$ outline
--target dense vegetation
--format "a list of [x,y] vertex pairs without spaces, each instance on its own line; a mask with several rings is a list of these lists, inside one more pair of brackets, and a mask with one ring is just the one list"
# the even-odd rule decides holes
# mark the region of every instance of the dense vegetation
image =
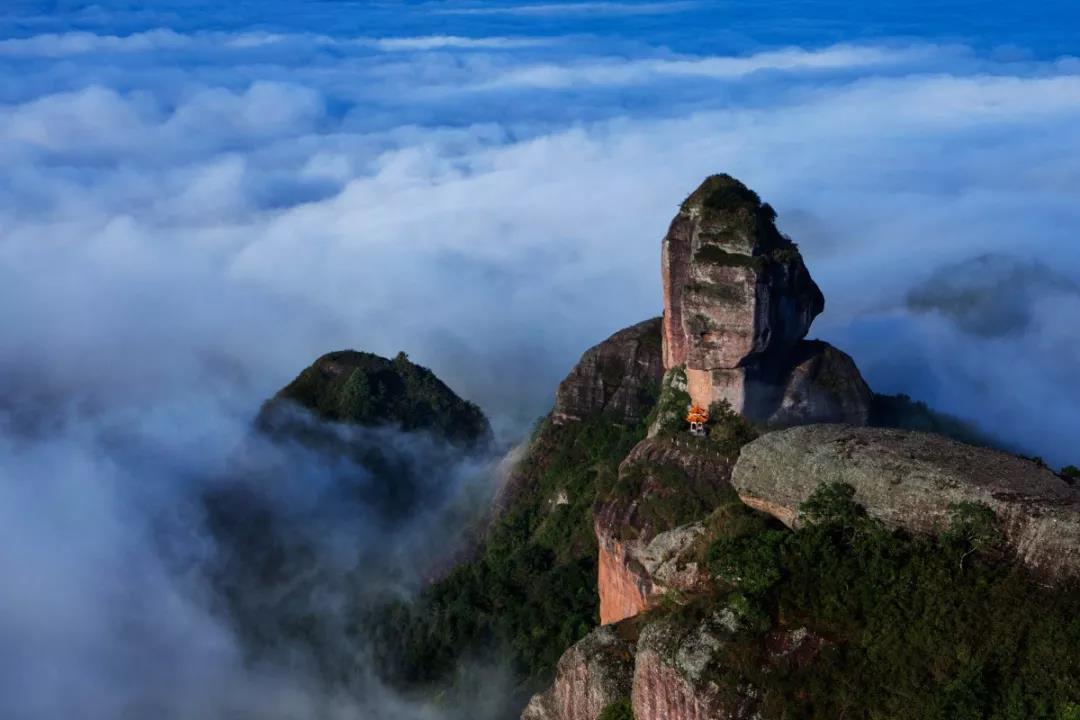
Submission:
[[644,434],[644,427],[625,427],[602,418],[558,426],[546,420],[536,433],[531,452],[519,468],[514,483],[521,484],[504,513],[490,531],[483,554],[430,586],[416,603],[390,603],[358,619],[358,631],[370,638],[386,680],[401,688],[435,684],[450,678],[458,661],[480,651],[498,650],[508,654],[516,674],[533,690],[549,680],[560,654],[597,624],[596,542],[592,527],[592,507],[598,491],[605,492],[615,481],[618,464]]
[[259,419],[260,426],[273,429],[289,419],[282,406],[282,401],[290,401],[313,412],[319,419],[363,425],[392,425],[407,431],[426,430],[450,442],[472,447],[488,440],[490,431],[486,418],[476,405],[460,398],[427,368],[412,363],[403,352],[391,360],[371,353],[351,351],[339,351],[322,356],[285,387],[264,407]]
[[708,222],[737,220],[753,232],[758,246],[765,250],[794,246],[790,240],[775,228],[776,212],[769,203],[763,203],[758,194],[736,179],[726,174],[711,175],[684,201],[683,207],[698,202]]
[[687,390],[687,378],[684,365],[680,365],[667,371],[662,380],[661,387],[657,401],[646,420],[646,426],[667,433],[681,432],[686,426],[685,416],[690,405],[690,396]]
[[[747,683],[760,689],[764,718],[892,718],[898,720],[1020,720],[1024,719],[1073,720],[1080,718],[1080,594],[1075,586],[1044,587],[1004,550],[993,513],[981,505],[954,506],[950,530],[940,538],[914,537],[887,530],[853,502],[849,485],[822,486],[802,509],[807,525],[794,534],[732,501],[710,521],[715,534],[706,554],[711,569],[720,580],[717,597],[703,601],[706,608],[724,605],[735,610],[742,622],[723,663],[714,667],[712,678],[728,689]],[[778,663],[769,655],[768,639],[781,629],[809,627],[821,644],[812,661]],[[703,612],[700,603],[677,610],[689,621]]]
[[708,210],[721,211],[734,211],[744,208],[754,213],[763,205],[758,194],[730,175],[724,174],[717,174],[708,177],[690,197],[686,202],[700,201],[702,206]]

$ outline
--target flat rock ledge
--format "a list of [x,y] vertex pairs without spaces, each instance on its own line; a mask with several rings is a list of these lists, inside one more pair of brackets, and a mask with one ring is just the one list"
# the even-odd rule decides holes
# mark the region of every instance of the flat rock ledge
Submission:
[[1073,488],[1045,467],[1013,455],[956,442],[942,436],[902,430],[834,425],[809,425],[766,434],[743,448],[732,475],[732,484],[747,505],[768,513],[793,528],[800,523],[798,508],[823,483],[845,482],[855,488],[855,499],[871,515],[891,527],[926,534],[939,534],[947,525],[952,504],[970,502],[985,504],[995,512],[1008,542],[1022,562],[1047,579],[1080,575],[1080,489]]

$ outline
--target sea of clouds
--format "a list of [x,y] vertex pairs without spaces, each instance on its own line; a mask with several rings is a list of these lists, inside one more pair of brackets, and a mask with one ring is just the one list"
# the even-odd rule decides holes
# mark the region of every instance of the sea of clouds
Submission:
[[[356,701],[310,693],[303,675],[247,668],[227,628],[210,613],[197,574],[179,576],[152,541],[166,516],[196,558],[206,537],[183,512],[242,445],[258,405],[322,352],[350,347],[391,355],[403,349],[488,413],[505,445],[549,408],[554,387],[584,349],[624,326],[660,313],[659,242],[680,201],[709,173],[729,171],[772,203],[828,299],[811,333],[851,353],[876,391],[908,393],[1056,464],[1077,463],[1080,352],[1080,58],[1030,47],[921,35],[907,26],[875,36],[759,42],[749,29],[712,25],[698,3],[444,4],[268,3],[263,17],[197,3],[15,3],[0,18],[0,537],[0,715],[18,720],[63,717],[342,717],[357,713]],[[388,695],[372,717],[419,717],[428,711]]]

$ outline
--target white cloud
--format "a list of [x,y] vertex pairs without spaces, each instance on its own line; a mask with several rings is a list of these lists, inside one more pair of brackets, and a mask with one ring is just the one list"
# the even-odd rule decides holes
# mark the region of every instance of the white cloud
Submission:
[[[0,152],[14,181],[1,246],[16,277],[8,284],[10,305],[40,315],[34,325],[58,334],[41,339],[89,356],[102,353],[100,366],[123,378],[126,362],[107,359],[106,348],[128,347],[134,357],[147,329],[136,317],[117,323],[125,308],[161,303],[154,326],[172,324],[174,332],[159,338],[197,374],[207,349],[242,360],[261,395],[321,351],[353,345],[388,353],[407,348],[494,412],[523,420],[543,410],[558,377],[583,348],[617,326],[659,311],[655,246],[678,200],[707,173],[726,169],[744,178],[779,209],[785,226],[802,244],[829,297],[829,312],[818,325],[826,333],[903,295],[911,274],[970,253],[1010,247],[1021,232],[1033,252],[1060,248],[1073,204],[1058,190],[1078,169],[1058,148],[1077,143],[1078,79],[1057,63],[1038,74],[913,74],[869,75],[877,63],[936,57],[932,48],[763,52],[749,61],[753,67],[832,66],[858,71],[852,80],[800,81],[770,100],[675,118],[619,118],[509,139],[517,121],[450,128],[397,127],[375,132],[352,132],[325,115],[326,91],[314,86],[258,81],[243,89],[189,87],[173,105],[146,93],[123,94],[101,87],[42,97],[0,111]],[[65,304],[79,302],[79,332],[64,326]],[[1048,221],[1034,232],[1022,208],[1035,206]],[[42,250],[58,233],[69,239],[57,253]],[[58,277],[67,289],[59,295],[49,289]],[[29,160],[42,152],[51,158],[46,166]],[[199,301],[187,299],[188,287],[199,287]]]
[[616,86],[675,80],[682,78],[738,79],[756,73],[773,71],[787,73],[823,71],[859,71],[870,72],[887,66],[902,67],[934,60],[941,62],[958,49],[933,46],[914,46],[899,48],[864,46],[835,46],[818,50],[807,50],[796,48],[762,52],[742,57],[699,57],[676,59],[654,59],[632,60],[609,58],[592,59],[578,64],[550,63],[513,67],[492,78],[470,87],[475,90],[498,90],[518,88],[557,89],[579,86]]
[[390,51],[418,51],[442,49],[512,49],[536,47],[553,43],[558,39],[522,37],[467,37],[448,35],[430,35],[411,37],[381,38],[360,41],[370,43],[381,50]]
[[388,52],[425,51],[449,49],[466,50],[509,50],[539,47],[559,42],[559,37],[501,36],[468,36],[440,34],[393,37],[364,37],[332,36],[321,34],[289,34],[259,31],[236,32],[201,32],[185,35],[164,27],[123,36],[92,33],[85,31],[41,34],[27,37],[0,39],[0,58],[60,58],[98,53],[135,54],[167,50],[182,51],[200,50],[205,52],[223,48],[240,52],[294,44],[306,44],[316,47],[368,47]]
[[701,2],[673,0],[668,2],[566,2],[535,4],[512,4],[493,6],[471,6],[452,8],[439,8],[434,11],[441,14],[470,15],[562,16],[587,15],[607,16],[632,15],[652,15],[680,13],[700,6]]
[[0,39],[0,56],[21,56],[58,58],[97,52],[143,52],[157,50],[183,48],[189,44],[191,38],[168,29],[157,29],[125,36],[103,35],[86,32],[53,33],[21,38]]

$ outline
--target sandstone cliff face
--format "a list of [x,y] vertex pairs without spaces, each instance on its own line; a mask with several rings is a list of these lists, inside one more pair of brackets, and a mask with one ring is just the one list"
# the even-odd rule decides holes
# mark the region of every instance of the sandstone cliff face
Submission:
[[649,542],[638,540],[621,540],[610,534],[598,535],[600,547],[598,584],[600,599],[600,620],[602,624],[614,623],[637,615],[647,610],[668,591],[692,593],[704,587],[708,580],[705,570],[694,555],[698,539],[706,533],[702,523],[690,523],[659,534]]
[[633,679],[632,704],[635,720],[740,720],[752,717],[755,704],[752,688],[724,688],[715,681],[710,671],[722,662],[730,634],[737,629],[737,620],[726,608],[690,627],[682,627],[672,619],[664,619],[646,626],[642,631],[637,646]]
[[[706,408],[720,400],[753,421],[774,424],[836,421],[867,422],[871,395],[850,359],[821,343],[799,346],[814,319],[824,308],[824,297],[810,275],[796,246],[774,227],[775,212],[740,182],[726,175],[711,176],[683,203],[662,243],[662,276],[664,292],[663,359],[665,370],[684,366],[691,401]],[[834,374],[844,375],[845,381],[830,387],[820,382]],[[842,396],[831,400],[830,390],[841,390]]]
[[663,371],[660,334],[661,318],[654,318],[622,330],[585,352],[578,363],[557,389],[553,418],[557,422],[566,422],[603,414],[618,422],[631,423],[640,422],[647,415],[655,401]]
[[730,490],[729,477],[734,462],[698,438],[661,436],[642,440],[620,465],[618,482],[611,496],[600,503],[594,514],[594,525],[599,546],[599,586],[601,623],[615,622],[642,612],[668,590],[692,592],[704,579],[691,555],[702,527],[693,523],[708,514]]
[[547,690],[534,696],[522,714],[522,720],[595,720],[607,705],[630,695],[634,662],[634,645],[620,637],[613,627],[600,627],[567,650],[559,660],[553,685]]
[[765,632],[733,607],[722,605],[700,616],[699,610],[601,627],[568,650],[559,661],[554,682],[549,689],[534,696],[523,713],[522,720],[595,720],[610,703],[630,698],[634,720],[746,720],[757,717],[761,707],[761,694],[745,673],[793,673],[813,663],[824,643],[821,637],[804,627],[783,628]]
[[995,511],[1008,541],[1023,562],[1048,577],[1080,574],[1080,489],[1069,486],[1046,468],[1004,453],[962,444],[937,435],[899,430],[818,424],[770,433],[743,447],[731,481],[745,503],[775,516],[790,527],[799,524],[797,509],[822,482],[845,482],[856,488],[855,500],[889,526],[921,533],[937,533],[946,527],[951,504],[966,502],[982,503]]

